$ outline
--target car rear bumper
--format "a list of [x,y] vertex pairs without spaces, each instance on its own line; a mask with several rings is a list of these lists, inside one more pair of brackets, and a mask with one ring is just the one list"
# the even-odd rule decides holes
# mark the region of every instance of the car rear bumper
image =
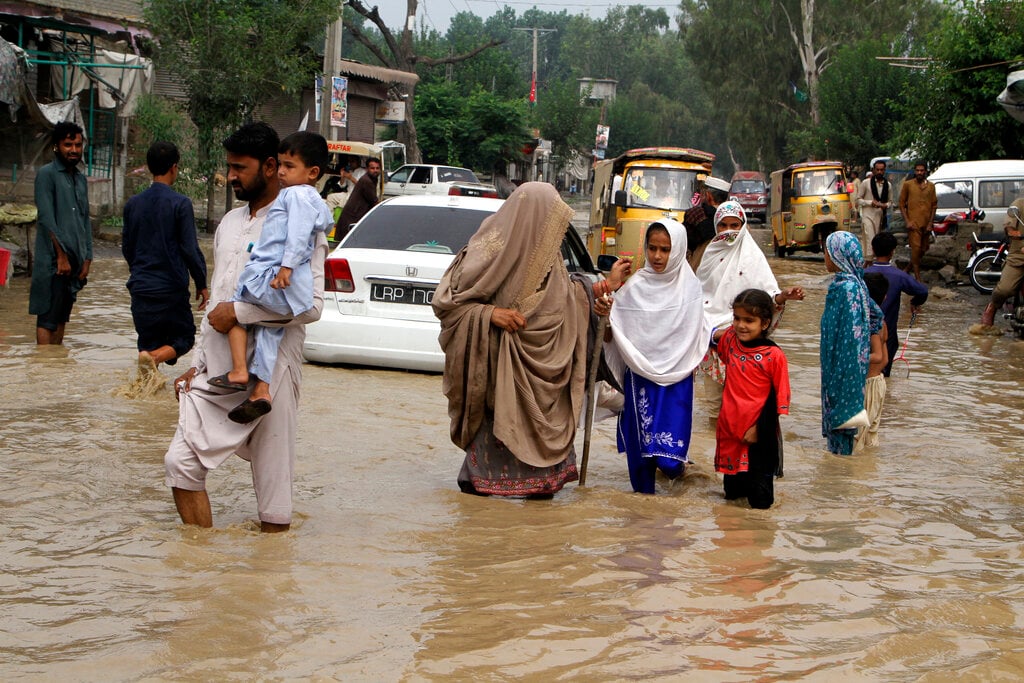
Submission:
[[353,315],[344,315],[326,310],[320,321],[307,326],[303,350],[304,359],[312,362],[357,364],[435,372],[443,372],[445,358],[438,342],[440,327],[438,322],[420,322]]

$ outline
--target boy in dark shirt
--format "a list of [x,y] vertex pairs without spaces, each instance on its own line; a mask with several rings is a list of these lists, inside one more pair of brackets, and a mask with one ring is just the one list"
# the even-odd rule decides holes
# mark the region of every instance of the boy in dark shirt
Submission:
[[158,141],[152,144],[147,153],[147,164],[154,181],[148,189],[133,197],[126,203],[123,214],[122,252],[129,266],[130,276],[126,284],[131,296],[131,310],[137,334],[140,365],[174,364],[178,357],[188,352],[194,345],[196,331],[189,295],[189,279],[194,280],[199,311],[205,308],[208,298],[206,262],[198,244],[191,199],[170,189],[178,175],[179,152],[173,143]]

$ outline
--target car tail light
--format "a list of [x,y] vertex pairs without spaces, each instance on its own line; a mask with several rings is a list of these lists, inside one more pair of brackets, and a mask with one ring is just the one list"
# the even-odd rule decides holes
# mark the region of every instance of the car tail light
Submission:
[[340,292],[350,293],[355,291],[354,282],[349,264],[345,258],[330,258],[325,261],[325,291]]

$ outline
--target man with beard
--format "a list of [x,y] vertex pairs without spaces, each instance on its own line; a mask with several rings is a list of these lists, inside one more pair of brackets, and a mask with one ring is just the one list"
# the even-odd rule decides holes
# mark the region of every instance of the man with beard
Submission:
[[860,211],[862,229],[864,237],[864,253],[868,253],[869,248],[875,235],[884,230],[884,221],[887,209],[892,205],[891,188],[889,180],[885,177],[886,165],[885,161],[878,161],[873,165],[871,177],[862,182],[857,192],[855,202]]
[[349,231],[352,225],[360,220],[378,201],[378,181],[381,171],[381,164],[379,160],[370,158],[367,163],[366,172],[356,183],[346,204],[336,224],[334,232],[334,239],[339,242]]
[[908,241],[911,251],[911,269],[916,280],[920,281],[920,263],[924,253],[928,250],[930,233],[937,206],[937,197],[934,184],[927,180],[927,166],[922,162],[917,162],[914,168],[914,178],[902,184],[898,205],[904,219],[908,233]]
[[[211,528],[213,516],[205,485],[207,474],[235,454],[250,462],[262,532],[287,531],[292,517],[292,479],[294,470],[298,396],[300,387],[304,325],[319,319],[323,304],[324,270],[328,244],[322,232],[317,232],[310,265],[313,273],[313,308],[289,321],[251,304],[231,301],[251,250],[258,239],[268,211],[279,191],[277,154],[280,140],[274,130],[264,122],[242,126],[222,143],[227,151],[228,177],[237,198],[248,203],[225,214],[214,237],[214,270],[210,285],[211,309],[202,323],[200,336],[193,355],[193,366],[175,381],[175,392],[180,404],[178,427],[165,456],[166,484],[170,487],[182,523]],[[209,379],[230,371],[232,365],[226,332],[237,324],[285,327],[270,385],[275,410],[245,425],[231,421],[227,415],[238,403],[238,393],[209,385]]]
[[36,338],[38,345],[62,345],[66,325],[79,290],[85,286],[92,259],[92,236],[86,178],[77,168],[83,153],[83,129],[74,123],[63,121],[56,124],[52,134],[54,161],[40,169],[36,177],[34,192],[38,214],[35,251],[28,313],[37,315]]

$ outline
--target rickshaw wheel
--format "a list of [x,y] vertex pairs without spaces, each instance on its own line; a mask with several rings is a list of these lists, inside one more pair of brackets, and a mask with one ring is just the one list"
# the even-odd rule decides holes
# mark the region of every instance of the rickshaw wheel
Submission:
[[773,234],[773,247],[775,251],[777,257],[781,258],[785,258],[787,255],[787,248],[783,245],[779,244],[778,240]]

